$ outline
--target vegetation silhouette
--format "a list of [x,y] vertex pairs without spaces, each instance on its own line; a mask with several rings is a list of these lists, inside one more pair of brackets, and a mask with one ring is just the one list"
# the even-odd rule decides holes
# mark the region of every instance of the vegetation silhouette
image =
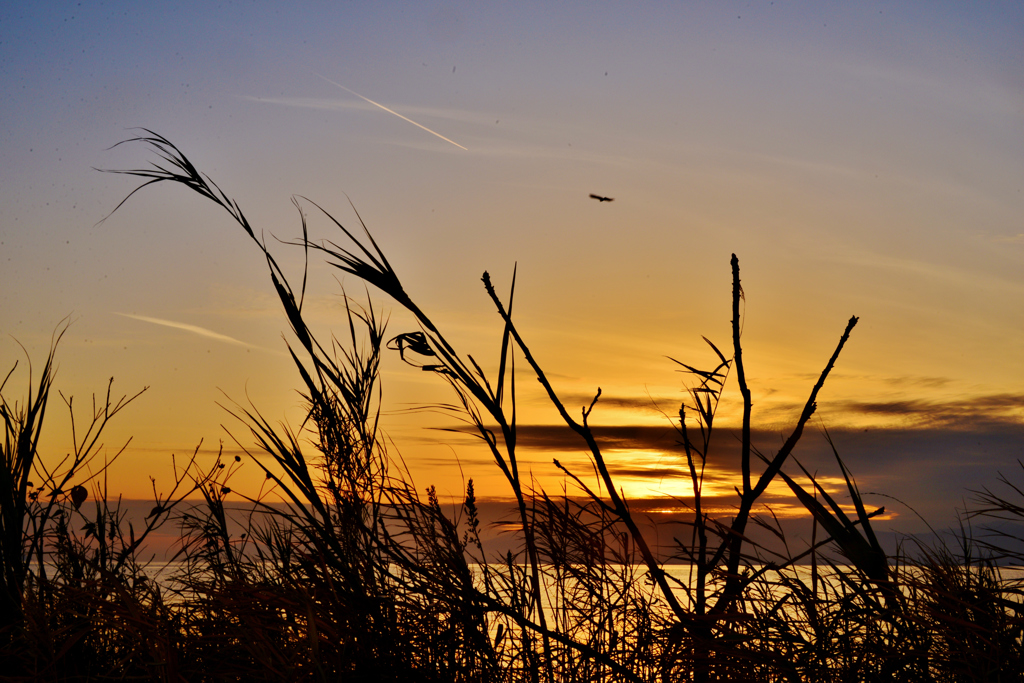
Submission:
[[[259,249],[293,334],[288,348],[302,383],[307,420],[297,431],[274,425],[255,408],[234,407],[256,446],[240,445],[271,486],[258,492],[235,491],[247,504],[240,512],[224,502],[243,458],[221,456],[206,470],[195,457],[177,467],[172,493],[158,496],[139,531],[102,484],[103,465],[93,462],[91,479],[83,474],[107,422],[136,397],[94,402],[87,434],[76,438],[73,455],[54,465],[37,448],[54,374],[55,337],[37,389],[21,403],[0,402],[5,428],[0,485],[3,508],[2,659],[12,680],[647,681],[1018,680],[1022,669],[1021,587],[1002,578],[998,562],[1024,562],[1005,536],[976,541],[965,521],[957,547],[935,546],[887,556],[881,547],[853,476],[834,452],[853,507],[841,505],[795,460],[794,449],[816,408],[816,400],[858,320],[851,317],[781,449],[769,456],[751,438],[752,406],[741,345],[742,291],[738,258],[732,257],[732,354],[707,341],[714,360],[704,368],[676,361],[691,380],[676,425],[681,452],[680,469],[695,491],[685,533],[673,538],[670,560],[685,562],[687,576],[670,573],[614,480],[589,420],[602,392],[575,419],[559,397],[512,316],[515,278],[504,300],[486,272],[481,280],[502,329],[497,375],[488,376],[473,357],[459,352],[409,293],[364,224],[351,231],[311,200],[297,197],[303,236],[293,245],[372,286],[413,316],[420,329],[391,336],[370,302],[362,306],[346,298],[345,340],[317,338],[304,315],[307,270],[296,288],[239,206],[167,139],[147,129],[126,143],[147,147],[159,159],[147,168],[119,171],[144,180],[140,188],[166,181],[189,188],[224,209]],[[421,497],[401,461],[390,454],[381,433],[379,366],[388,348],[451,388],[456,401],[447,408],[467,421],[500,470],[514,505],[518,550],[487,557],[481,540],[482,520],[472,479],[458,515],[446,515],[432,487]],[[515,363],[525,363],[591,460],[593,475],[555,463],[580,490],[576,496],[533,488],[521,471],[517,440]],[[741,473],[732,514],[720,517],[701,504],[716,411],[730,374],[735,374],[743,405]],[[810,514],[813,543],[791,550],[778,519],[759,500],[775,480],[784,483]],[[146,573],[145,541],[155,530],[174,526],[180,538],[172,576],[156,582]],[[973,516],[1019,522],[1024,515],[1022,492],[1006,478],[1007,494],[983,492]],[[318,208],[339,231],[344,244],[309,240],[303,205]],[[760,541],[753,528],[779,541],[771,545]]]

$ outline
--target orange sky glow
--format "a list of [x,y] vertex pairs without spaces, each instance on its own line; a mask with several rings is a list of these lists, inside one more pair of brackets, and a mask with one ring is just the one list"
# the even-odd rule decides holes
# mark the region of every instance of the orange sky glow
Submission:
[[[4,8],[0,64],[5,129],[0,151],[0,353],[8,402],[20,399],[65,319],[55,388],[73,400],[80,426],[94,393],[143,394],[109,425],[102,452],[108,458],[128,444],[106,477],[110,491],[144,500],[173,480],[171,458],[246,455],[232,487],[253,492],[265,484],[252,438],[233,412],[254,406],[272,423],[301,424],[300,382],[286,348],[288,326],[260,253],[223,211],[181,187],[147,187],[110,215],[138,180],[95,170],[141,168],[156,159],[143,145],[111,146],[147,128],[167,137],[241,206],[295,284],[303,277],[302,226],[291,196],[307,197],[352,229],[363,219],[412,296],[459,351],[496,376],[503,327],[479,280],[486,269],[506,301],[516,268],[514,319],[573,417],[602,392],[592,415],[611,471],[629,500],[653,499],[649,512],[676,511],[694,495],[673,423],[693,381],[673,359],[704,369],[717,363],[703,336],[731,356],[731,253],[739,257],[743,287],[743,346],[758,448],[767,455],[780,448],[852,314],[861,319],[818,400],[819,408],[796,455],[832,494],[846,489],[822,430],[827,429],[870,503],[888,510],[877,522],[898,530],[922,528],[914,511],[946,524],[972,492],[1018,470],[1024,423],[1024,10],[1009,5],[980,9],[952,3],[870,2],[849,6],[783,2],[691,3],[478,6],[468,3],[280,6],[202,7],[202,20],[169,9],[117,2],[102,8]],[[455,400],[446,383],[387,352],[381,367],[381,425],[391,454],[404,461],[419,490],[434,484],[444,500],[457,501],[471,477],[481,498],[505,499],[510,493],[490,455],[445,411],[416,409]],[[584,445],[568,434],[520,354],[515,361],[522,468],[548,492],[578,491],[551,460],[594,482]],[[392,301],[311,255],[305,312],[324,338],[346,338],[343,292],[388,320],[389,337],[418,328]],[[710,506],[725,505],[737,482],[736,437],[741,407],[734,372],[723,394],[704,492]],[[69,408],[56,399],[47,418],[46,457],[60,457],[70,448]],[[316,206],[300,198],[312,239],[344,239]],[[767,495],[779,518],[804,514],[786,490],[772,486]]]

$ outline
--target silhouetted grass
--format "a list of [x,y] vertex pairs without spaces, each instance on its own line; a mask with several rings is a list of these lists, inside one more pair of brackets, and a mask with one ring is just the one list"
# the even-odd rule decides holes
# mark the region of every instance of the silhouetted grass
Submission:
[[[319,340],[303,313],[306,273],[296,290],[239,207],[166,139],[149,131],[128,142],[145,144],[161,158],[153,167],[121,173],[184,185],[224,208],[260,250],[294,336],[290,349],[307,407],[306,422],[294,431],[276,425],[250,406],[231,409],[249,430],[238,443],[269,483],[262,491],[235,491],[246,505],[225,504],[240,458],[220,458],[206,471],[193,459],[179,467],[171,494],[157,497],[143,527],[136,529],[97,478],[84,477],[104,425],[132,399],[95,401],[89,427],[67,460],[53,466],[37,450],[52,381],[55,341],[38,385],[22,403],[1,402],[6,431],[0,485],[3,508],[2,658],[15,680],[675,681],[1018,680],[1023,663],[1020,589],[1002,580],[996,560],[1024,562],[1011,533],[976,543],[965,525],[955,547],[918,547],[913,557],[883,551],[853,476],[836,451],[835,459],[854,506],[850,515],[792,456],[824,385],[858,319],[851,318],[782,447],[769,457],[751,439],[752,406],[741,346],[742,291],[738,260],[733,256],[732,350],[729,356],[709,341],[713,362],[705,368],[679,362],[690,378],[689,398],[678,409],[679,469],[695,489],[691,515],[666,554],[685,565],[688,577],[676,578],[616,485],[589,421],[601,391],[577,419],[568,413],[511,314],[515,279],[505,300],[485,272],[482,283],[502,329],[497,375],[488,376],[471,356],[460,353],[405,288],[364,225],[357,234],[332,218],[342,244],[309,241],[304,217],[297,247],[364,281],[414,317],[419,329],[389,335],[371,305],[347,304],[343,339]],[[456,400],[444,408],[468,421],[504,478],[513,505],[516,551],[487,556],[472,479],[458,513],[446,514],[432,488],[422,497],[381,436],[379,364],[387,349],[451,387]],[[592,472],[575,472],[556,462],[578,489],[573,495],[533,488],[520,471],[517,437],[515,363],[526,363],[590,459]],[[719,401],[729,376],[735,375],[742,401],[741,466],[733,512],[722,517],[702,507],[704,479]],[[761,498],[772,481],[784,482],[812,516],[812,547],[793,547]],[[146,536],[169,524],[180,532],[174,575],[160,583],[146,577]],[[1021,519],[1022,503],[987,491],[979,496],[976,517]]]

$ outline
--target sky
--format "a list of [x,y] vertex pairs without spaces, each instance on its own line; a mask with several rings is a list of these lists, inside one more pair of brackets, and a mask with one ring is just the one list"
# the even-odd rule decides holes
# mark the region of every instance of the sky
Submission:
[[[5,3],[0,9],[0,351],[8,402],[24,395],[29,358],[38,373],[55,331],[71,321],[58,347],[56,388],[73,401],[79,427],[112,376],[114,397],[149,388],[113,421],[104,435],[104,458],[129,445],[109,471],[109,490],[137,499],[170,487],[170,455],[233,453],[253,442],[229,408],[254,406],[271,421],[301,421],[300,381],[286,352],[287,327],[259,252],[220,209],[179,187],[149,187],[110,215],[137,182],[96,169],[142,168],[155,158],[143,145],[114,145],[147,128],[167,137],[239,204],[296,279],[302,275],[301,253],[283,243],[302,234],[292,195],[308,197],[350,227],[362,217],[411,293],[458,347],[495,372],[502,326],[479,281],[486,269],[505,293],[516,268],[515,318],[573,415],[603,390],[591,421],[601,429],[610,465],[630,498],[689,495],[672,424],[689,379],[671,359],[706,368],[716,359],[701,337],[730,349],[731,253],[739,257],[744,294],[743,348],[760,449],[778,449],[852,314],[861,319],[819,399],[819,411],[796,455],[840,491],[822,429],[827,428],[862,489],[890,511],[883,523],[908,532],[923,528],[915,511],[939,526],[1002,473],[1020,478],[1024,421],[1024,6],[1011,2],[776,2],[557,3]],[[483,498],[508,496],[496,467],[472,439],[434,429],[453,426],[449,415],[408,409],[453,399],[442,381],[404,365],[391,354],[383,365],[384,428],[421,490],[431,483],[453,501],[471,476]],[[533,481],[554,491],[565,485],[551,458],[590,471],[579,445],[551,427],[558,419],[520,362],[522,444]],[[310,270],[308,313],[320,330],[345,333],[342,291],[387,316],[392,334],[415,330],[411,319],[351,277],[315,261]],[[69,409],[58,400],[47,417],[47,458],[70,450]],[[724,497],[735,484],[734,436],[725,433],[709,478]],[[739,422],[734,376],[721,403],[719,424],[726,432]],[[313,238],[338,238],[328,221],[306,202]],[[243,486],[259,486],[252,466],[236,475]]]

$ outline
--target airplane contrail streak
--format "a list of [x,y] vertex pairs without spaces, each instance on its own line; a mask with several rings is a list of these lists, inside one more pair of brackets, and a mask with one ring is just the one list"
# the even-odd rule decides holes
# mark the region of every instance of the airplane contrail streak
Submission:
[[467,148],[440,134],[368,98],[363,96],[348,88],[320,74],[312,72],[317,76],[330,83],[383,110],[394,115],[451,144],[463,150],[468,151]]
[[183,330],[216,340],[243,346],[253,347],[251,345],[233,338],[198,326],[150,317],[131,314],[115,313],[117,315],[159,325]]

